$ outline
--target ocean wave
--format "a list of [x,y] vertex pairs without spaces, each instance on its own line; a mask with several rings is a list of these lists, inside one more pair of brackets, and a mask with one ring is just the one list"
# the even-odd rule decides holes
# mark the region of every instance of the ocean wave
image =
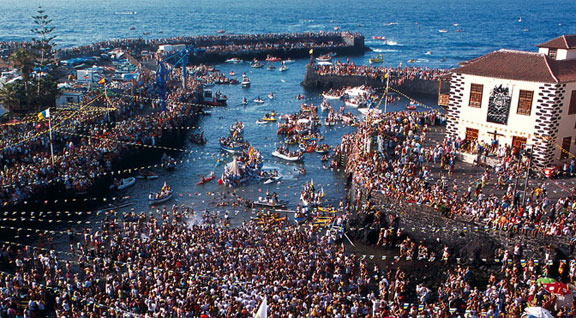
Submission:
[[399,44],[395,41],[391,40],[387,40],[384,44],[386,45],[393,46],[401,46],[401,44]]
[[400,23],[396,22],[388,22],[390,23],[386,23],[385,26],[388,26],[397,25]]
[[380,53],[384,53],[399,52],[399,50],[393,49],[383,49],[373,48],[375,49],[371,49],[375,52]]

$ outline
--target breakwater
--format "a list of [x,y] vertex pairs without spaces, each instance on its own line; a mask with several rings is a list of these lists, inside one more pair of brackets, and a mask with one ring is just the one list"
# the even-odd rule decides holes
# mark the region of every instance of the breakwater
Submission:
[[198,36],[148,40],[140,39],[128,39],[99,42],[91,45],[61,50],[56,53],[61,60],[89,56],[98,56],[115,48],[124,50],[138,59],[143,52],[156,52],[161,45],[181,45],[174,48],[179,50],[186,46],[190,53],[189,59],[190,63],[215,63],[222,62],[229,58],[236,57],[246,60],[257,59],[264,59],[267,55],[271,55],[282,58],[305,58],[309,56],[312,49],[316,55],[330,52],[345,55],[354,55],[363,54],[367,49],[364,44],[364,36],[358,33],[342,32],[306,32],[302,33],[256,34],[240,34],[209,36]]
[[[348,86],[354,87],[363,85],[367,85],[376,88],[382,88],[386,87],[386,80],[381,76],[356,75],[344,74],[346,75],[330,74],[322,74],[318,72],[313,64],[307,64],[304,79],[301,84],[308,89],[312,89],[327,90],[332,88],[337,89]],[[390,87],[394,88],[406,94],[413,94],[433,96],[438,97],[440,85],[443,92],[449,89],[449,81],[442,81],[439,79],[430,79],[412,78],[404,79],[398,84],[395,83],[398,78],[392,72],[390,82]]]
[[[551,259],[568,259],[574,248],[569,241],[561,237],[533,236],[517,232],[507,231],[490,227],[462,218],[448,218],[443,215],[441,209],[436,209],[435,207],[406,202],[399,202],[376,191],[368,193],[367,189],[351,181],[349,193],[349,198],[352,202],[360,204],[381,207],[381,211],[385,215],[376,222],[372,215],[360,215],[354,218],[350,224],[350,236],[359,239],[368,244],[376,244],[381,226],[385,228],[390,226],[400,230],[411,237],[413,241],[423,242],[440,253],[445,244],[450,248],[451,254],[465,262],[494,262],[499,250],[513,251],[517,243],[521,246],[522,253],[521,257],[527,259],[545,259],[545,255],[549,253]],[[392,225],[389,220],[394,220]]]

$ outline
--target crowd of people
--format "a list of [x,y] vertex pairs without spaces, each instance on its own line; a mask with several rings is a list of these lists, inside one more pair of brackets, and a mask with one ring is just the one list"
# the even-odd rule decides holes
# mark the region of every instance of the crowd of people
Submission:
[[448,74],[448,70],[440,69],[435,69],[419,67],[400,67],[378,67],[363,65],[357,65],[353,63],[337,61],[331,65],[314,65],[315,72],[320,75],[354,76],[359,76],[369,78],[384,83],[387,79],[386,74],[390,75],[389,81],[390,85],[395,86],[402,85],[405,81],[417,79],[424,80],[437,80]]
[[[345,250],[344,245],[330,243],[330,238],[316,231],[310,226],[285,223],[270,225],[249,221],[233,227],[228,226],[227,220],[208,213],[195,213],[189,208],[173,206],[171,210],[158,211],[157,215],[135,214],[121,222],[111,214],[106,216],[99,227],[71,235],[69,251],[55,251],[50,242],[41,240],[37,247],[5,244],[1,247],[0,314],[9,317],[81,317],[252,317],[266,298],[268,317],[352,317],[520,317],[527,307],[541,307],[559,317],[571,317],[575,314],[573,300],[569,295],[552,292],[540,279],[552,276],[562,280],[573,280],[576,275],[576,263],[555,267],[530,261],[523,263],[515,256],[503,262],[501,270],[493,272],[485,283],[479,283],[471,269],[460,265],[447,268],[437,283],[426,283],[421,275],[408,275],[403,265],[384,265]],[[430,255],[407,239],[399,245],[403,256],[411,254],[414,262],[432,262]]]

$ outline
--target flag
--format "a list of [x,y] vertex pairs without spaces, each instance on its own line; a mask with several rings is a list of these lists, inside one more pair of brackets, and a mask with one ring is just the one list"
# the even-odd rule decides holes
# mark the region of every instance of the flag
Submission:
[[104,77],[102,77],[98,82],[98,84],[105,84],[106,81]]
[[85,75],[84,78],[84,79],[88,79],[89,77],[89,75]]
[[51,117],[50,116],[49,108],[43,111],[38,114],[38,119],[41,120]]
[[267,300],[265,296],[259,308],[254,317],[255,318],[267,318],[267,310],[268,312]]
[[384,77],[384,78],[388,78],[389,74],[388,72],[387,72]]
[[310,49],[309,52],[310,55],[314,54],[313,53],[313,49]]
[[250,146],[248,153],[250,159],[252,159],[254,154],[254,150],[252,146]]
[[237,130],[234,130],[233,134],[233,138],[236,138],[237,134]]

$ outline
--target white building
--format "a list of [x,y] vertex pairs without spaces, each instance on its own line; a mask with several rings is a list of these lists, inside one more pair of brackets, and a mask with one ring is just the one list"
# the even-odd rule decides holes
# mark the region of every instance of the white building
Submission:
[[495,139],[499,145],[507,144],[518,148],[532,144],[535,163],[541,166],[546,166],[563,161],[570,157],[569,153],[576,154],[576,34],[562,36],[539,45],[539,53],[503,49],[463,63],[452,71],[448,117],[447,134],[470,140],[476,140],[490,144]]

